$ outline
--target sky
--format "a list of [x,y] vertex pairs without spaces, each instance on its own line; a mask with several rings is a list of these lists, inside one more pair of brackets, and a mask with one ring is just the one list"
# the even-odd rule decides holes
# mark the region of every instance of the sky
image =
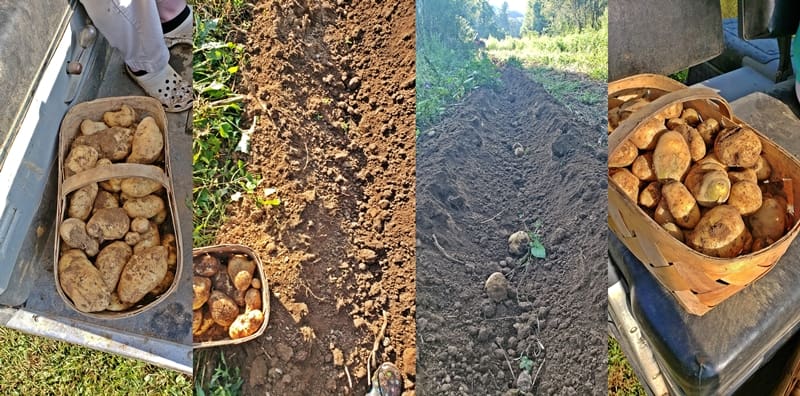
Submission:
[[488,0],[489,3],[493,6],[500,8],[504,1],[507,1],[509,5],[509,10],[517,11],[524,14],[526,4],[526,0]]

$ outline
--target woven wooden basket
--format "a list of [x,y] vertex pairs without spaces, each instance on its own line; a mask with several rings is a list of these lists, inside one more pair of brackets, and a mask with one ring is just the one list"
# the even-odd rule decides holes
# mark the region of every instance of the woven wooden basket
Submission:
[[[708,256],[695,251],[673,237],[660,226],[635,203],[609,178],[608,183],[608,212],[610,228],[630,250],[690,314],[703,315],[720,303],[762,276],[780,259],[800,230],[800,224],[793,215],[790,231],[773,244],[759,251],[729,259]],[[711,90],[703,88],[692,88],[682,89],[673,83],[672,87],[662,85],[664,93],[619,124],[608,140],[609,153],[613,152],[620,144],[635,132],[638,127],[654,115],[679,102],[698,111],[705,119],[712,117],[722,121],[723,127],[735,123],[747,125],[734,117],[727,102]],[[772,166],[771,180],[791,179],[800,181],[800,161],[756,130],[763,145],[762,153]],[[800,189],[794,189],[793,197],[787,197],[790,202],[800,200]],[[636,88],[628,80],[625,89]]]
[[261,281],[262,311],[264,315],[264,320],[262,324],[256,332],[248,336],[237,339],[232,339],[228,338],[210,341],[194,342],[192,346],[196,349],[227,345],[232,345],[244,343],[259,337],[264,333],[268,325],[270,311],[269,298],[269,290],[268,281],[264,271],[263,265],[260,259],[253,250],[246,246],[234,244],[223,244],[193,249],[193,258],[207,254],[211,254],[218,257],[231,256],[238,254],[246,255],[256,263],[256,275]]
[[[63,119],[59,133],[58,172],[58,197],[56,219],[59,225],[65,219],[68,195],[78,189],[88,184],[108,180],[114,178],[142,177],[158,181],[164,188],[169,214],[165,222],[170,224],[175,237],[177,262],[173,283],[165,292],[155,298],[147,297],[127,310],[120,312],[107,311],[88,313],[78,310],[63,290],[58,277],[61,242],[57,232],[54,250],[54,274],[57,291],[68,306],[83,315],[100,319],[117,319],[130,317],[151,309],[177,289],[183,267],[182,240],[181,229],[179,225],[177,205],[172,184],[169,151],[169,136],[166,116],[160,103],[155,99],[147,97],[130,96],[104,98],[78,104],[71,108]],[[138,122],[147,116],[153,117],[164,136],[164,154],[163,169],[155,165],[150,165],[127,163],[115,163],[109,166],[97,167],[65,178],[64,163],[69,152],[71,143],[80,132],[80,124],[84,119],[101,120],[104,112],[118,110],[125,103],[136,111]]]

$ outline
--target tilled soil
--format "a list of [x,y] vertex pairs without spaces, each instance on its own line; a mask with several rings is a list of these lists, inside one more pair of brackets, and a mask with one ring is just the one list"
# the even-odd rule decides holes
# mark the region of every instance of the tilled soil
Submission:
[[[417,295],[418,393],[442,395],[484,394],[493,395],[518,394],[574,395],[606,393],[606,214],[606,138],[604,110],[600,108],[596,118],[577,117],[516,68],[503,67],[501,87],[480,89],[449,110],[440,122],[422,134],[417,144]],[[549,253],[546,259],[529,259],[524,265],[508,255],[508,237],[516,231],[535,230],[540,223],[541,240]],[[494,272],[502,272],[509,281],[508,298],[495,304],[484,289],[485,280]],[[605,97],[604,83],[586,87]],[[530,374],[521,374],[520,362],[527,365]],[[522,146],[524,153],[514,154]]]
[[253,10],[253,22],[246,39],[249,61],[244,79],[250,95],[248,116],[258,116],[247,165],[250,172],[264,176],[262,188],[273,187],[282,202],[277,208],[261,208],[248,198],[232,206],[228,223],[220,229],[217,242],[244,244],[254,249],[264,262],[271,293],[269,327],[261,338],[244,344],[222,348],[229,365],[241,367],[245,394],[299,395],[364,394],[368,389],[368,358],[374,350],[376,365],[388,360],[397,364],[403,373],[407,394],[414,394],[415,370],[415,297],[414,224],[415,182],[414,132],[414,59],[415,31],[413,2],[399,1],[258,1]]

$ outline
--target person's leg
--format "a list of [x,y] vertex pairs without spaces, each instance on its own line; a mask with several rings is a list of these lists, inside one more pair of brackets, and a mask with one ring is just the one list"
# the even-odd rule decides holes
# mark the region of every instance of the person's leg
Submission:
[[157,8],[160,19],[162,23],[170,21],[177,17],[187,8],[187,4],[185,0],[156,0]]
[[153,0],[145,1],[136,0],[128,2],[127,6],[121,6],[119,0],[81,0],[88,14],[98,29],[106,38],[111,46],[116,48],[120,51],[127,66],[133,71],[156,72],[167,66],[169,58],[169,52],[163,38],[159,16]]
[[193,17],[191,9],[187,4],[185,0],[156,0],[156,3],[161,23],[164,39],[169,48],[177,44],[192,44],[193,26]]

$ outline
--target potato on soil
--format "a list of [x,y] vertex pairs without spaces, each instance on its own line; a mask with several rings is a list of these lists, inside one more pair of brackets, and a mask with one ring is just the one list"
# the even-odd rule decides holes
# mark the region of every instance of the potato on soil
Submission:
[[259,290],[254,288],[251,288],[246,291],[245,296],[245,310],[248,311],[262,308],[262,299],[261,294]]
[[162,294],[168,290],[172,284],[174,280],[174,274],[172,271],[168,270],[163,278],[160,283],[149,292],[150,295],[158,296]]
[[143,197],[160,191],[163,187],[159,181],[141,177],[123,178],[121,185],[121,191],[130,197]]
[[100,131],[107,129],[109,127],[105,123],[93,121],[88,119],[84,119],[80,124],[80,128],[81,134],[86,135],[92,135]]
[[488,278],[485,284],[485,289],[488,296],[491,300],[497,303],[502,301],[506,299],[508,295],[508,289],[509,285],[507,280],[503,274],[499,272],[493,272]]
[[68,217],[77,218],[84,221],[88,218],[92,211],[93,205],[99,190],[97,183],[91,183],[77,190],[70,195],[69,204],[67,213]]
[[136,114],[133,108],[127,105],[122,105],[119,111],[111,111],[103,113],[103,120],[108,126],[112,127],[116,126],[119,127],[129,127],[135,122],[136,118]]
[[657,179],[661,181],[672,180],[681,181],[689,168],[691,161],[691,154],[687,143],[680,133],[673,131],[668,131],[660,136],[653,154],[653,164]]
[[666,223],[661,226],[668,232],[668,233],[681,242],[685,242],[685,238],[683,230],[679,228],[676,224],[672,223]]
[[73,147],[77,145],[83,145],[93,147],[98,153],[100,158],[106,158],[112,161],[119,161],[125,159],[130,153],[133,134],[129,128],[113,127],[89,136],[78,136],[73,143]]
[[252,310],[244,313],[244,314],[237,316],[229,328],[228,334],[231,339],[236,339],[243,338],[256,333],[263,323],[264,321],[264,316],[261,310]]
[[699,205],[706,207],[712,207],[726,202],[731,192],[731,183],[726,172],[721,168],[712,164],[695,164],[689,171],[685,180],[685,185],[692,194]]
[[786,228],[786,203],[782,199],[770,196],[764,196],[762,206],[748,219],[754,239],[768,239],[775,241],[782,237]]
[[59,228],[59,234],[66,244],[73,248],[79,249],[83,250],[86,255],[92,257],[96,255],[99,251],[99,243],[87,233],[85,223],[79,219],[69,218],[62,222]]
[[201,308],[208,300],[210,296],[212,288],[212,283],[210,279],[206,277],[198,276],[193,276],[193,309],[196,310]]
[[647,150],[652,150],[655,146],[658,139],[659,135],[666,131],[664,121],[657,118],[652,118],[642,123],[634,130],[630,136],[629,141],[635,145],[638,149]]
[[719,205],[706,212],[693,230],[688,233],[686,243],[694,249],[706,255],[724,258],[732,258],[741,254],[750,235],[737,209],[729,205]]
[[740,169],[733,171],[728,171],[728,176],[732,183],[738,183],[736,182],[746,181],[754,184],[758,184],[757,174],[753,169],[749,168]]
[[649,152],[638,156],[634,161],[631,166],[631,172],[638,178],[643,181],[657,181],[655,171],[653,167],[653,157],[652,152]]
[[91,236],[101,241],[115,240],[123,238],[130,228],[130,219],[122,208],[109,208],[105,209],[100,209],[95,212],[86,224],[87,233]]
[[716,137],[714,145],[714,152],[719,160],[726,165],[732,167],[743,167],[748,168],[756,165],[760,156],[762,149],[761,141],[755,132],[748,128],[742,127],[732,127],[721,131]]
[[65,165],[67,176],[69,176],[95,167],[99,158],[99,153],[95,148],[84,145],[75,145],[70,151],[65,161]]
[[215,257],[208,254],[198,256],[194,256],[193,261],[194,273],[200,276],[211,277],[215,275],[219,272],[220,268],[220,264],[219,260]]
[[115,290],[123,270],[128,261],[131,257],[133,253],[131,247],[122,241],[115,241],[103,248],[97,256],[95,264],[100,272],[102,278],[109,290]]
[[662,196],[661,200],[658,203],[654,211],[653,218],[660,226],[666,223],[674,223],[675,219],[674,218],[669,210],[666,199]]
[[220,291],[213,289],[207,303],[209,305],[211,316],[216,324],[226,327],[230,326],[236,319],[239,313],[239,308],[233,299],[232,299]]
[[249,287],[252,280],[256,265],[254,261],[243,255],[235,255],[229,259],[227,267],[228,274],[237,290],[246,291]]
[[122,272],[118,286],[118,292],[121,301],[128,303],[135,303],[142,299],[148,292],[161,282],[166,274],[167,270],[167,250],[162,246],[153,246],[134,253]]
[[766,158],[762,154],[759,158],[756,164],[753,169],[756,174],[757,180],[761,181],[769,179],[772,170],[771,166]]
[[105,310],[108,307],[111,300],[111,294],[103,280],[100,273],[91,263],[88,259],[76,259],[59,275],[59,281],[64,292],[70,299],[78,310],[82,312],[96,312]]
[[162,132],[152,117],[145,117],[138,125],[133,136],[131,155],[127,158],[127,162],[132,163],[150,164],[154,162],[161,156],[164,145],[164,138]]
[[695,199],[689,190],[681,183],[677,182],[665,184],[662,188],[662,195],[665,199],[670,212],[674,219],[674,223],[681,227],[689,229],[694,228],[700,219],[700,210]]
[[125,211],[130,218],[134,218],[138,217],[149,218],[153,217],[166,208],[163,199],[156,195],[148,195],[144,197],[132,198],[123,204]]
[[720,128],[720,123],[715,119],[711,118],[700,123],[696,128],[702,137],[707,146],[713,143]]
[[508,252],[512,255],[516,257],[520,257],[525,255],[529,250],[530,239],[528,234],[523,231],[517,231],[509,236],[508,241]]
[[742,216],[747,216],[755,213],[762,206],[762,194],[757,184],[752,183],[748,181],[741,181],[734,184],[731,188],[730,197],[726,203],[738,209]]
[[624,168],[619,168],[615,169],[609,169],[611,179],[626,195],[633,202],[638,202],[640,180],[628,170]]
[[661,184],[658,182],[650,182],[642,191],[639,196],[638,204],[649,209],[652,209],[656,207],[661,199]]
[[613,168],[621,168],[626,167],[633,163],[633,162],[639,154],[637,147],[629,140],[624,140],[608,157],[608,167]]

